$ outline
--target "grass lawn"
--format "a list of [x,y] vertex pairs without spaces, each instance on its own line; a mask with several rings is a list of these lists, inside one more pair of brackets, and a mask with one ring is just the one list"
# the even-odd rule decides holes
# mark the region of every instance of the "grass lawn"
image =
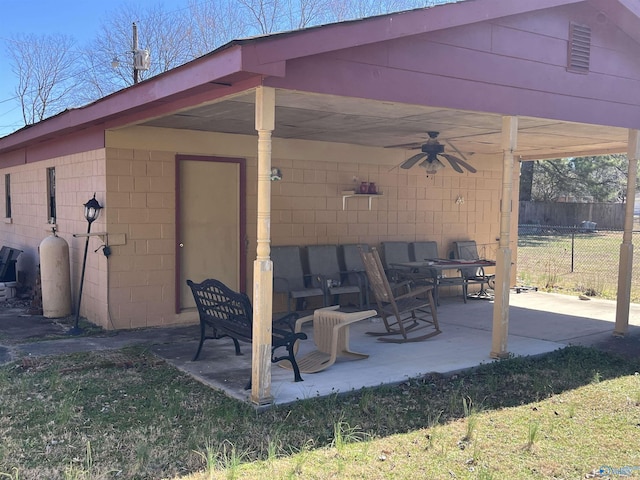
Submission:
[[489,364],[451,377],[432,376],[411,380],[397,386],[386,386],[274,407],[260,412],[201,384],[143,350],[87,353],[38,359],[26,359],[0,367],[0,479],[115,479],[304,478],[461,478],[502,479],[552,478],[579,479],[606,470],[610,478],[628,472],[640,477],[640,431],[640,359],[628,360],[592,349],[571,347],[537,358],[515,358]]
[[[572,239],[572,234],[544,235],[530,235],[518,237],[518,284],[538,287],[541,291],[576,292],[608,299],[616,299],[620,247],[622,240],[622,232],[597,232],[595,233],[576,233]],[[640,304],[640,262],[636,257],[632,280],[631,302]],[[634,244],[638,242],[637,232],[633,239]]]

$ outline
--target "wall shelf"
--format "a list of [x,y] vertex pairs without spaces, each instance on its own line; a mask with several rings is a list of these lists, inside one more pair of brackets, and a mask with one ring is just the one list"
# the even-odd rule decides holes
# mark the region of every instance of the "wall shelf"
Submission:
[[369,210],[371,210],[372,202],[372,198],[384,196],[383,193],[371,194],[365,194],[357,193],[351,190],[348,191],[342,191],[343,210],[347,209],[346,208],[346,199],[353,197],[368,197],[368,204]]

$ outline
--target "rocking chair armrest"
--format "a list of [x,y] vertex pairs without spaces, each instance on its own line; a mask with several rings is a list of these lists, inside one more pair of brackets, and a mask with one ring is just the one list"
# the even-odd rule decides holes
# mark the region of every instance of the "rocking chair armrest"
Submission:
[[394,291],[396,291],[400,289],[405,289],[408,293],[411,292],[414,284],[415,283],[411,280],[401,280],[403,281],[396,282],[392,285],[390,285],[391,289]]

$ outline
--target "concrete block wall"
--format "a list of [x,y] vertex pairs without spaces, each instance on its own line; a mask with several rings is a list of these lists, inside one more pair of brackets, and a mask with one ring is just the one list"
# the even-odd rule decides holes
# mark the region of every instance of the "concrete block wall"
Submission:
[[111,317],[117,328],[134,328],[194,322],[195,314],[179,316],[175,311],[175,152],[167,152],[129,148],[107,148],[106,177],[107,193],[107,204],[109,208],[108,229],[111,236],[124,234],[125,244],[112,246],[112,256],[108,259],[110,281],[109,300]]
[[[453,240],[474,239],[488,257],[494,254],[499,234],[499,200],[501,181],[500,171],[482,170],[475,174],[459,175],[448,168],[428,177],[421,168],[388,172],[389,166],[334,162],[308,162],[274,158],[273,163],[283,171],[283,180],[272,183],[272,245],[294,245],[360,243],[378,244],[383,241],[397,240],[402,241],[433,240],[438,242],[441,256],[448,256]],[[370,210],[368,197],[350,197],[343,202],[342,191],[356,190],[361,181],[375,182],[380,195],[372,198]],[[249,173],[248,185],[257,180]]]
[[[46,169],[55,165],[57,188],[57,231],[70,245],[72,292],[75,309],[85,239],[73,237],[73,233],[85,233],[87,228],[82,205],[94,195],[105,208],[100,218],[92,227],[92,232],[108,231],[112,239],[120,235],[127,240],[111,246],[112,255],[108,260],[102,253],[103,237],[90,237],[81,314],[105,328],[132,328],[195,322],[195,312],[175,314],[175,155],[179,153],[244,157],[247,161],[247,235],[250,240],[247,262],[247,289],[250,290],[255,247],[257,200],[257,164],[254,137],[232,136],[135,128],[114,135],[107,148],[4,169],[1,173],[11,173],[13,218],[5,219],[0,230],[0,243],[25,250],[20,267],[33,282],[38,261],[37,246],[52,229],[47,220]],[[448,168],[428,177],[420,167],[407,170],[392,168],[402,160],[395,151],[274,139],[273,165],[281,169],[284,179],[272,183],[272,245],[291,245],[366,243],[375,245],[388,240],[434,240],[438,242],[441,256],[447,256],[453,240],[471,238],[477,240],[483,256],[494,257],[499,231],[500,160],[486,162],[475,175],[459,175]],[[363,196],[343,199],[342,191],[356,189],[361,181],[375,182],[380,193],[371,203]]]
[[[88,225],[84,217],[83,205],[96,193],[96,198],[103,206],[105,197],[104,168],[105,150],[101,149],[2,169],[2,194],[1,198],[3,217],[5,209],[4,174],[11,174],[11,195],[12,213],[11,218],[4,218],[0,226],[0,244],[24,250],[17,262],[18,279],[20,287],[33,288],[39,261],[38,246],[43,239],[50,234],[55,226],[58,235],[66,240],[69,245],[72,299],[74,313],[76,308],[80,282],[82,258],[86,239],[73,237],[73,233],[86,233]],[[85,276],[81,314],[96,323],[101,324],[107,321],[106,274],[106,262],[102,255],[92,252],[102,243],[98,237],[91,237],[89,244],[89,251]],[[56,224],[51,224],[48,215],[47,182],[47,170],[50,166],[56,168]],[[106,217],[101,216],[92,226],[92,232],[105,231]]]
[[[499,233],[501,172],[493,170],[481,170],[472,175],[460,175],[448,168],[428,177],[421,168],[406,170],[395,169],[390,172],[388,166],[333,162],[308,162],[274,158],[272,163],[283,171],[283,180],[272,183],[272,245],[300,245],[366,243],[376,247],[383,241],[410,241],[431,240],[438,242],[440,257],[448,257],[454,240],[476,239],[481,257],[495,258]],[[343,200],[342,192],[357,189],[361,181],[374,182],[380,195],[372,198],[370,210],[368,197],[350,197]],[[287,308],[282,297],[274,300],[274,310],[283,311]],[[460,293],[458,289],[441,289],[443,295]],[[255,227],[249,224],[250,238],[255,238]],[[258,180],[249,175],[249,185]],[[445,272],[452,275],[456,272]]]

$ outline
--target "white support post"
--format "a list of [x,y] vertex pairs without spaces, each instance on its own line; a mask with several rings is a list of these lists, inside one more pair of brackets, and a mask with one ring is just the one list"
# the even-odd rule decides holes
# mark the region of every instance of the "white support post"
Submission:
[[272,134],[275,126],[275,89],[268,87],[258,87],[256,91],[255,127],[258,132],[258,168],[257,211],[257,257],[254,262],[253,287],[253,308],[252,379],[251,402],[260,405],[272,403],[271,388],[271,348],[273,273],[273,265],[270,257],[271,182],[270,180],[271,166]]
[[623,336],[628,332],[630,305],[633,259],[633,246],[632,239],[633,221],[638,158],[640,154],[639,130],[629,130],[628,143],[628,167],[626,201],[625,217],[623,239],[620,249],[617,298],[615,327],[614,328],[614,335],[619,336]]
[[509,317],[509,301],[511,258],[510,235],[511,225],[513,168],[514,158],[513,152],[517,147],[517,137],[518,121],[517,117],[505,116],[502,123],[502,140],[503,158],[502,189],[500,215],[500,233],[499,246],[496,257],[496,275],[495,298],[493,313],[492,346],[490,354],[491,358],[503,358],[508,357],[507,344]]

